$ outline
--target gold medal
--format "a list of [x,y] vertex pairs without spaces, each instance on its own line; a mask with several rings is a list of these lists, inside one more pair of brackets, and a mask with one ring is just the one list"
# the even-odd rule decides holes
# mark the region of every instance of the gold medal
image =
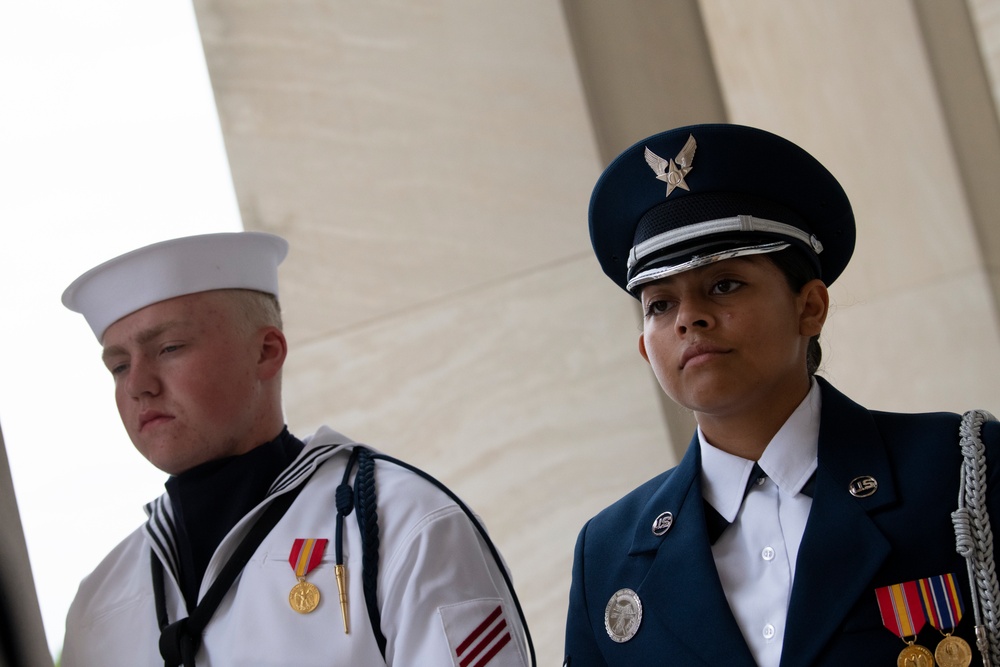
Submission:
[[293,610],[301,614],[309,613],[315,610],[319,604],[321,595],[318,588],[314,585],[300,578],[298,582],[291,590],[289,597],[289,603]]
[[918,585],[923,604],[929,623],[941,633],[943,637],[936,648],[935,657],[939,667],[969,667],[972,660],[972,652],[968,643],[962,638],[953,636],[952,633],[960,621],[964,611],[961,592],[954,575],[950,573],[919,580]]
[[298,582],[291,590],[288,597],[289,603],[293,610],[301,614],[306,614],[315,610],[320,602],[320,593],[318,588],[305,580],[305,576],[320,564],[328,539],[309,538],[294,540],[289,556],[289,563],[294,571]]
[[934,654],[936,660],[939,667],[969,667],[972,661],[972,653],[969,644],[962,638],[951,635],[945,635],[936,648]]
[[934,667],[934,657],[930,650],[918,644],[912,643],[907,645],[899,655],[897,662],[897,667]]

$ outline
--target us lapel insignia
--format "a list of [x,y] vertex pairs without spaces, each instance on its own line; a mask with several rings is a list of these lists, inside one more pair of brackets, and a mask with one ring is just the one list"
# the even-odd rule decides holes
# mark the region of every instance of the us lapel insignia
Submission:
[[652,525],[652,533],[657,536],[662,536],[671,528],[673,521],[673,516],[671,512],[667,511],[660,514],[654,521]]
[[878,482],[874,477],[866,475],[854,478],[849,485],[849,491],[852,496],[856,498],[865,498],[874,494],[878,488]]
[[637,594],[632,589],[624,588],[619,590],[610,598],[605,611],[605,628],[611,640],[617,643],[623,643],[632,639],[638,631],[642,618],[642,604]]

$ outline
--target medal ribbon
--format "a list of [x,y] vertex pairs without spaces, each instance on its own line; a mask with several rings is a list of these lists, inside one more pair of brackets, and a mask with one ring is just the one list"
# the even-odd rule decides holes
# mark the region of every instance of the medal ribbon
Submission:
[[328,539],[311,538],[305,539],[295,539],[289,557],[289,562],[298,578],[303,578],[321,562]]
[[920,580],[918,582],[922,605],[929,623],[935,628],[944,633],[950,633],[956,628],[963,615],[964,607],[960,591],[956,584],[953,574],[947,574]]
[[904,640],[908,637],[916,637],[925,624],[926,619],[918,586],[916,580],[904,583],[897,584],[876,589],[876,594],[883,623],[886,628]]

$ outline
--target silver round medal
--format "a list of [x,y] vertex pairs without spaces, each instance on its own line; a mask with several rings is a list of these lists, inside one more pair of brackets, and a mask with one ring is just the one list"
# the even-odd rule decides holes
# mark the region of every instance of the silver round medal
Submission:
[[610,638],[617,643],[627,642],[634,637],[638,630],[642,619],[642,604],[637,594],[632,589],[624,588],[619,590],[610,598],[605,611],[605,628]]

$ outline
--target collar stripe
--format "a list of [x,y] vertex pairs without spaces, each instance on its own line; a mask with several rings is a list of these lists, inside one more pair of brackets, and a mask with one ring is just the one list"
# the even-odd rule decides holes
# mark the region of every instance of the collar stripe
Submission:
[[[146,533],[165,568],[169,570],[175,581],[180,581],[179,555],[176,543],[177,530],[173,518],[168,495],[164,494],[144,507],[149,518],[144,527]],[[278,495],[304,482],[318,466],[344,446],[344,442],[325,445],[320,445],[306,451],[283,472],[274,483],[259,508],[267,504]]]
[[304,476],[308,475],[334,451],[340,448],[342,444],[331,444],[317,447],[304,455],[300,460],[296,461],[277,478],[268,492],[268,498],[293,486]]

